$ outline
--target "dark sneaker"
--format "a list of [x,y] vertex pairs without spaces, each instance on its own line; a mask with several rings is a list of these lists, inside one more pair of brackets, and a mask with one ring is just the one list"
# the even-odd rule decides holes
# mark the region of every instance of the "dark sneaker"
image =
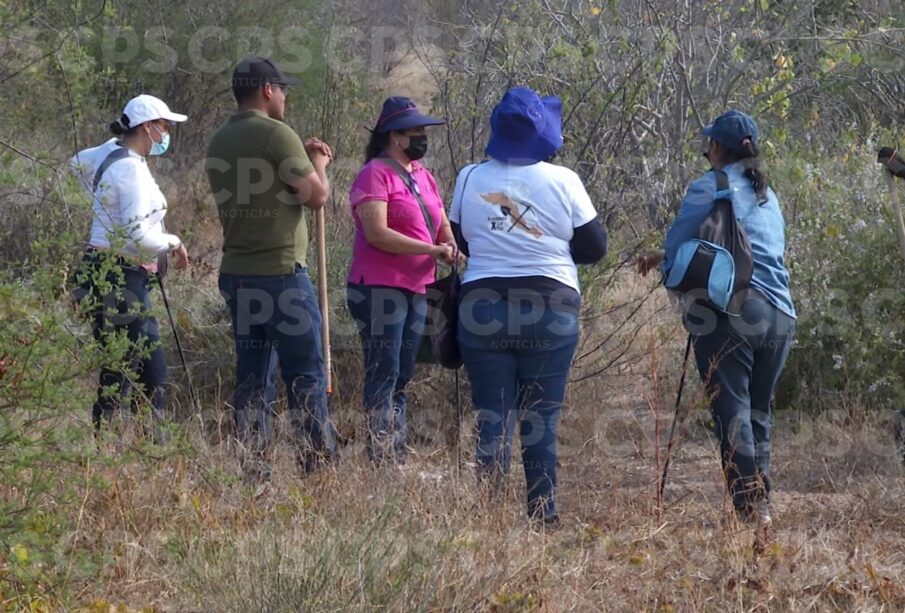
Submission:
[[744,523],[754,525],[768,527],[772,525],[771,506],[768,500],[762,499],[740,507],[736,507],[736,513],[739,520]]
[[554,508],[544,509],[545,504],[541,501],[537,501],[534,505],[530,505],[528,509],[528,515],[532,522],[535,523],[538,527],[542,527],[547,530],[556,528],[560,526],[560,519]]
[[333,464],[336,459],[335,454],[314,451],[310,450],[303,451],[299,450],[296,455],[296,459],[303,476],[307,476],[320,471]]
[[764,499],[753,504],[753,510],[755,521],[758,525],[765,526],[772,526],[771,506],[768,500]]

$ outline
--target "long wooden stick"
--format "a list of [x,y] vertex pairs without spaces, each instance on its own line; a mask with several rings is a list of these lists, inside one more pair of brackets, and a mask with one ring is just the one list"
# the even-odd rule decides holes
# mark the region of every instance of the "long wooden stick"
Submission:
[[323,207],[316,210],[316,224],[318,267],[318,283],[319,299],[322,315],[322,340],[324,355],[326,383],[326,394],[332,394],[332,362],[330,338],[328,288],[326,245],[325,212]]
[[898,193],[897,177],[888,172],[885,172],[888,187],[890,195],[890,201],[896,220],[897,230],[900,248],[905,258],[905,221],[903,221],[903,215]]

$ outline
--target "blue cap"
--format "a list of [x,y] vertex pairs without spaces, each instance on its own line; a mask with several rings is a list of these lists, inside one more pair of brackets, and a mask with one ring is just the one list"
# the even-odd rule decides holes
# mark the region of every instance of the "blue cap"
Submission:
[[733,151],[739,151],[742,147],[742,141],[749,137],[756,146],[759,137],[759,133],[757,125],[753,118],[743,112],[735,110],[731,110],[720,115],[710,124],[703,129],[703,134]]
[[548,159],[563,145],[562,128],[562,104],[559,98],[554,96],[542,98],[532,89],[525,87],[516,87],[508,91],[494,109],[490,120],[492,133],[485,151],[489,157],[514,165],[529,165]]
[[403,130],[420,127],[446,124],[444,120],[424,115],[419,112],[414,102],[410,98],[399,96],[387,98],[383,105],[380,117],[373,131],[380,133]]

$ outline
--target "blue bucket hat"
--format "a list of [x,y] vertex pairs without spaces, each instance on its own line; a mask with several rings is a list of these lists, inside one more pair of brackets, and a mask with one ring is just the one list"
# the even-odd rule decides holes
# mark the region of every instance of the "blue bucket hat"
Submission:
[[733,151],[741,150],[742,141],[749,137],[756,146],[759,136],[758,126],[752,117],[740,111],[731,110],[720,115],[710,124],[704,127],[703,134]]
[[488,156],[506,163],[516,165],[529,165],[548,159],[563,145],[562,126],[562,104],[559,98],[554,96],[542,98],[532,89],[525,87],[517,87],[509,90],[494,109],[490,120],[492,133],[485,151]]
[[373,131],[380,133],[395,131],[400,131],[412,128],[446,124],[444,120],[424,115],[419,112],[416,105],[411,99],[406,97],[397,96],[386,99],[383,105],[380,117]]

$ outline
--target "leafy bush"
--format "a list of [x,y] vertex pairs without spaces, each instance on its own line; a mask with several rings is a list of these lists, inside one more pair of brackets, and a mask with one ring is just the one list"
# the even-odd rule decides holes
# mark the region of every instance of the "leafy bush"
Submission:
[[[176,4],[87,2],[0,3],[0,126],[0,496],[0,603],[36,609],[72,608],[94,584],[117,585],[132,549],[158,555],[163,540],[169,559],[192,570],[189,582],[207,606],[221,595],[240,606],[253,599],[278,609],[325,605],[319,589],[361,596],[361,608],[428,602],[450,544],[439,537],[409,538],[424,526],[392,514],[390,507],[328,527],[307,516],[296,529],[273,517],[256,532],[235,536],[185,518],[204,515],[193,502],[199,480],[225,497],[234,495],[228,441],[232,356],[227,314],[212,282],[219,260],[219,227],[199,162],[210,134],[235,108],[227,86],[231,61],[254,50],[291,62],[297,50],[311,52],[300,86],[290,91],[287,120],[303,135],[318,134],[333,146],[338,158],[330,170],[335,193],[326,215],[339,384],[333,407],[350,418],[340,427],[352,436],[357,409],[358,349],[344,309],[344,280],[352,243],[345,193],[360,165],[365,140],[385,94],[398,94],[393,67],[404,57],[414,62],[421,103],[449,119],[448,129],[432,141],[429,164],[448,195],[458,168],[482,157],[491,108],[510,85],[526,84],[564,99],[566,144],[559,160],[579,172],[610,231],[612,253],[603,264],[583,270],[586,334],[594,344],[581,363],[596,402],[612,393],[601,373],[630,365],[638,334],[650,323],[640,308],[648,296],[622,295],[628,268],[637,249],[659,243],[689,179],[704,169],[696,140],[701,124],[730,105],[755,112],[767,137],[763,148],[786,216],[793,291],[799,311],[798,344],[786,369],[782,406],[835,406],[854,397],[856,406],[882,407],[905,400],[905,277],[874,152],[876,145],[902,141],[893,126],[904,117],[900,2],[883,13],[863,2],[825,2],[808,12],[797,4],[756,0],[704,1],[693,6],[635,0],[608,2],[528,0],[517,3],[377,0],[314,2],[206,0]],[[176,129],[172,154],[152,163],[171,204],[169,226],[188,241],[195,277],[172,276],[168,287],[202,405],[206,439],[179,436],[171,450],[147,449],[127,436],[96,447],[88,417],[98,367],[124,358],[123,343],[99,349],[67,305],[67,280],[83,249],[91,205],[68,175],[67,160],[76,150],[99,143],[128,98],[143,91],[160,95],[192,120]],[[181,422],[195,417],[182,370],[164,322],[171,374],[171,405]],[[472,606],[494,590],[476,579],[459,601],[454,584],[438,602]],[[223,504],[222,525],[241,528],[264,513]],[[514,611],[536,605],[533,593],[518,587],[495,603]],[[425,369],[424,395],[436,404],[450,376]],[[284,30],[298,37],[272,50],[247,35],[256,27],[277,37]],[[104,532],[104,517],[119,512],[124,528]],[[324,538],[319,544],[303,532],[310,525]],[[316,553],[307,560],[293,550],[309,547]],[[196,457],[224,453],[201,467]],[[465,562],[451,577],[471,576]],[[264,584],[248,585],[248,576],[264,576]],[[97,530],[86,529],[85,516],[97,521]]]
[[860,143],[853,135],[838,143],[836,151],[821,156],[805,151],[790,151],[777,157],[783,161],[772,166],[788,225],[788,245],[794,295],[800,315],[797,331],[798,341],[785,375],[785,390],[798,389],[796,401],[808,404],[834,402],[843,392],[873,407],[889,408],[905,401],[905,353],[902,348],[905,341],[905,269],[897,238],[889,194],[879,165],[874,161],[879,142],[896,142],[895,136],[884,132],[882,137]]

